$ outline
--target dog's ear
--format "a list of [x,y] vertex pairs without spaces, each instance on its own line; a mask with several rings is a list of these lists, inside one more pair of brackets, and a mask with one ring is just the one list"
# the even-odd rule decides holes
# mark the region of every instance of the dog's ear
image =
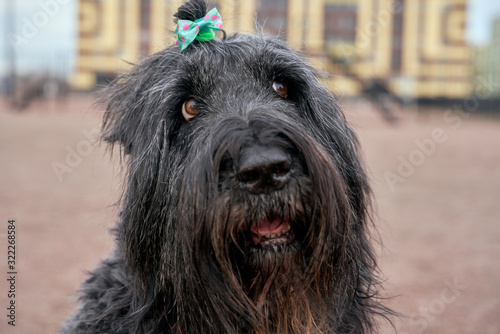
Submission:
[[180,7],[178,8],[178,12],[173,16],[177,19],[174,21],[181,20],[187,20],[194,21],[203,17],[206,15],[208,6],[207,1],[203,0],[192,0],[188,1]]
[[124,73],[120,75],[103,90],[99,102],[105,106],[105,111],[102,128],[102,139],[112,145],[119,144],[122,146],[124,155],[131,152],[135,134],[139,131],[139,120],[143,111],[140,101],[145,86],[140,81],[140,76],[136,73],[141,70],[136,64],[135,67],[130,73]]
[[150,56],[135,65],[130,72],[123,73],[112,82],[104,91],[100,101],[106,108],[103,121],[102,134],[102,140],[113,145],[118,144],[122,146],[124,154],[142,151],[144,147],[152,149],[153,147],[162,146],[168,132],[172,130],[180,121],[180,117],[175,117],[176,107],[175,97],[179,88],[175,80],[175,73],[179,56],[178,48],[172,47]]
[[[165,125],[165,115],[159,115],[161,111],[168,113],[164,97],[167,89],[176,90],[169,80],[177,69],[177,61],[179,57],[179,48],[174,46],[154,55],[148,57],[135,66],[130,72],[122,74],[106,88],[100,102],[107,106],[104,118],[102,139],[111,144],[122,144],[124,154],[130,154],[133,148],[140,150],[137,146],[148,141],[144,136],[155,136],[158,132],[158,128],[151,128],[160,124]],[[178,19],[194,21],[206,15],[208,5],[206,0],[191,0],[182,5],[174,16]]]

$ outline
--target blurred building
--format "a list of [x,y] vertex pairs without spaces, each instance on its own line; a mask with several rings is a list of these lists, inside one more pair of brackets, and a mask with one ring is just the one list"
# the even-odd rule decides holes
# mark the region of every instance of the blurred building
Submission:
[[[335,58],[342,57],[349,63],[350,76],[365,87],[375,79],[385,84],[393,94],[406,98],[464,98],[472,92],[471,75],[470,52],[465,40],[466,0],[360,0],[355,2],[357,7],[356,26],[356,35],[354,44],[332,45]],[[339,3],[352,3],[355,1],[333,1]]]
[[491,47],[491,52],[489,56],[489,61],[487,71],[492,74],[489,79],[492,86],[493,93],[496,97],[500,97],[500,18],[496,18],[493,24],[493,29]]
[[[463,98],[468,96],[472,91],[471,79],[470,52],[465,40],[466,0],[221,0],[210,2],[221,11],[226,32],[254,32],[258,30],[285,39],[292,47],[302,49],[312,56],[312,63],[334,74],[329,84],[338,93],[346,95],[356,95],[372,82],[383,83],[393,94],[406,98]],[[173,43],[173,14],[183,0],[80,0],[80,35],[77,71],[72,82],[76,89],[91,89],[99,82],[113,76],[115,72],[126,69],[128,62],[136,62],[143,56],[157,51]]]
[[471,47],[472,53],[473,69],[473,81],[476,88],[475,91],[481,98],[491,98],[496,99],[500,98],[500,18],[498,18],[493,21],[491,40],[488,44],[475,46]]

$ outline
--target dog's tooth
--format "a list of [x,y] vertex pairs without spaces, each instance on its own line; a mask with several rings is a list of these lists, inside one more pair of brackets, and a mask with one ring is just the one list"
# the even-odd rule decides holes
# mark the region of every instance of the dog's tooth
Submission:
[[288,225],[283,231],[283,233],[285,233],[289,231],[290,231],[291,227],[291,225]]

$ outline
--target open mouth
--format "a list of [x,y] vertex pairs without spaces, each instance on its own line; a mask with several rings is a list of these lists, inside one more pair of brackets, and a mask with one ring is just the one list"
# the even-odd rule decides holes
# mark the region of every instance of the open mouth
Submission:
[[265,219],[253,225],[250,230],[252,238],[253,244],[255,247],[259,247],[263,249],[285,245],[287,245],[293,242],[295,238],[291,225],[289,221],[285,221],[281,219],[277,219],[271,220]]

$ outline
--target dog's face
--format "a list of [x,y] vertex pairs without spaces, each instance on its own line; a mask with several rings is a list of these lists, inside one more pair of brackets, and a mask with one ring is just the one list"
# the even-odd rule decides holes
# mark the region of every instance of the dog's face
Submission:
[[[350,170],[360,173],[355,147],[355,140],[334,98],[317,80],[314,70],[287,47],[277,40],[241,35],[207,45],[201,43],[181,54],[175,49],[170,49],[140,64],[124,84],[126,96],[118,96],[112,103],[124,104],[119,113],[108,114],[114,122],[107,140],[120,140],[130,156],[132,175],[147,183],[135,185],[141,187],[162,186],[167,192],[163,199],[175,200],[185,211],[176,213],[176,221],[188,220],[181,228],[190,228],[185,233],[203,232],[198,242],[222,243],[221,247],[234,246],[247,255],[285,253],[309,246],[312,229],[335,228],[334,220],[327,226],[313,226],[324,214],[330,218],[350,215],[349,196],[356,195],[356,201],[362,200],[364,184],[356,185],[360,175],[347,175]],[[347,194],[348,182],[359,187],[354,194]]]
[[357,154],[356,140],[332,94],[319,83],[315,71],[283,42],[258,36],[237,35],[225,39],[202,43],[198,41],[180,54],[178,47],[171,47],[142,61],[131,72],[119,78],[111,88],[104,128],[106,141],[119,142],[128,158],[129,171],[119,235],[120,245],[143,302],[151,307],[160,300],[172,299],[163,307],[168,321],[192,332],[202,332],[207,323],[216,323],[214,331],[229,332],[246,328],[276,332],[302,332],[314,329],[346,330],[345,319],[357,324],[362,317],[366,326],[370,326],[369,316],[358,310],[346,313],[343,308],[370,293],[374,261],[366,237],[366,226],[369,204],[369,188]]

